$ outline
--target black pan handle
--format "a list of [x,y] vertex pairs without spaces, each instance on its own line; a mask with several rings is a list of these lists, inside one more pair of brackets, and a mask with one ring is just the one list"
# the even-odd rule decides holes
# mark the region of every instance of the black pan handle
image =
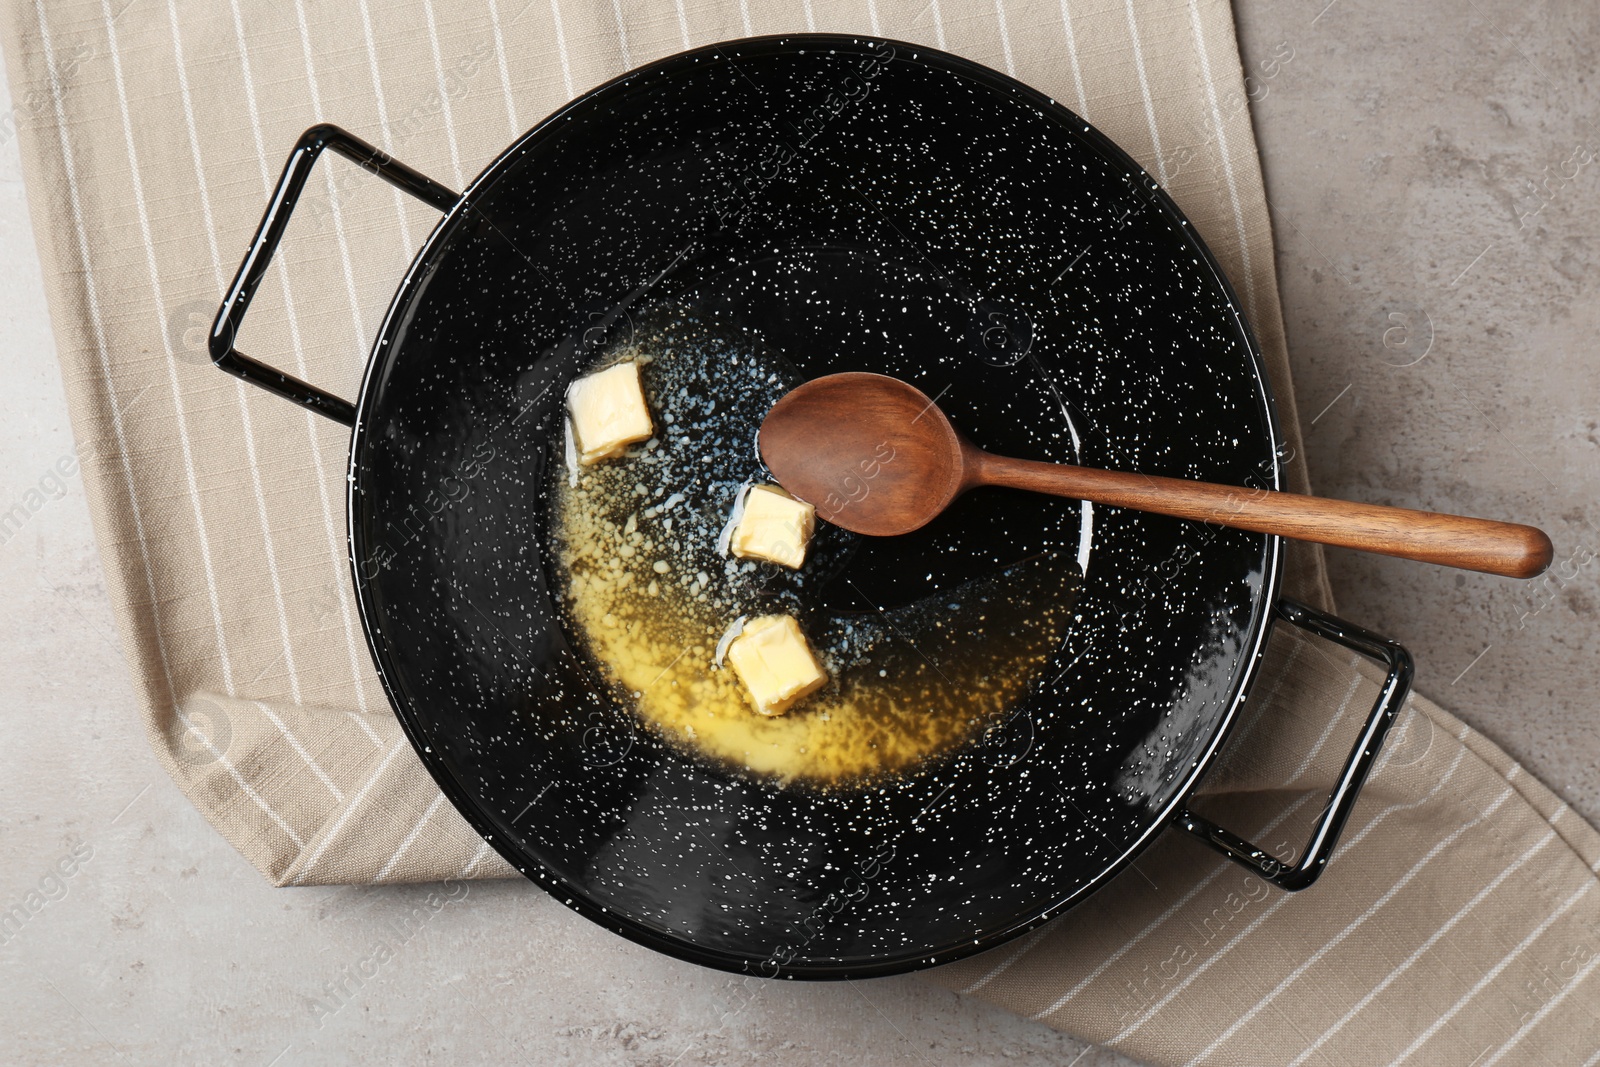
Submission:
[[324,149],[330,149],[440,211],[448,213],[459,201],[458,195],[345,130],[330,124],[317,124],[304,131],[290,155],[251,244],[218,313],[209,340],[210,357],[218,368],[347,426],[354,426],[356,414],[353,404],[239,352],[233,345],[245,314],[279,244],[317,158]]
[[1218,851],[1283,889],[1292,892],[1311,886],[1325,869],[1388,731],[1410,692],[1414,671],[1411,655],[1395,642],[1291,600],[1283,599],[1278,602],[1278,614],[1298,627],[1342,645],[1387,666],[1387,676],[1356,743],[1298,861],[1292,865],[1277,860],[1260,847],[1184,808],[1175,815],[1174,822]]

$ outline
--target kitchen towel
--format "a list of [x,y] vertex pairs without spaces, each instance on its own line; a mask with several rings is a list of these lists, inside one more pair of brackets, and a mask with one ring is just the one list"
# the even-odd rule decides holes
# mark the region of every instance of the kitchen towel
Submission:
[[[275,884],[382,882],[512,874],[441,798],[391,718],[364,648],[344,563],[342,485],[348,431],[214,371],[204,349],[209,323],[295,136],[314,121],[335,121],[457,190],[516,136],[572,96],[633,66],[696,45],[739,36],[816,29],[880,35],[957,52],[1047,91],[1123,145],[1174,196],[1235,281],[1267,358],[1287,439],[1298,450],[1298,426],[1274,278],[1273,243],[1248,110],[1250,93],[1293,55],[1279,48],[1246,82],[1223,0],[854,0],[838,3],[550,0],[312,4],[299,0],[4,0],[4,30],[18,133],[79,449],[68,465],[81,469],[150,740],[163,764],[211,823]],[[1488,741],[1422,697],[1412,698],[1325,879],[1308,894],[1284,896],[1173,832],[1082,908],[991,954],[930,972],[928,977],[1154,1063],[1581,1063],[1600,1045],[1595,968],[1600,965],[1600,837]],[[339,160],[321,162],[251,314],[242,346],[344,396],[352,396],[378,320],[435,214]],[[1333,646],[1283,631],[1224,765],[1210,776],[1202,810],[1278,850],[1297,847],[1375,691],[1373,672]],[[1286,589],[1319,607],[1332,604],[1319,550],[1293,546]],[[1290,489],[1308,490],[1299,452],[1288,463]]]

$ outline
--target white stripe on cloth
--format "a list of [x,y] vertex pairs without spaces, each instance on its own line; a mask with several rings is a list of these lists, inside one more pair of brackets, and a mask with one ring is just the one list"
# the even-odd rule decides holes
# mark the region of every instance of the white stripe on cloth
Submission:
[[1600,955],[1596,955],[1554,996],[1542,1006],[1540,1010],[1517,1030],[1489,1059],[1471,1065],[1471,1067],[1493,1067],[1535,1027],[1547,1017],[1567,996],[1590,976],[1600,964]]
[[1255,321],[1256,297],[1244,216],[1231,156],[1229,152],[1224,118],[1221,114],[1199,13],[1197,0],[1190,0],[1188,5],[1192,32],[1201,64],[1202,76],[1216,127],[1218,148],[1236,225],[1244,284],[1247,317]]
[[[358,296],[348,238],[343,219],[342,197],[339,195],[331,167],[323,167],[325,185],[350,308],[350,314],[358,351],[366,355],[371,346],[365,333],[363,309]],[[304,0],[295,0],[295,9],[305,74],[314,114],[321,115],[323,110],[310,33],[305,16]],[[449,108],[446,102],[443,106],[448,123]]]
[[1078,101],[1076,113],[1087,121],[1088,117],[1087,99],[1070,11],[1068,0],[1061,0],[1060,7],[1065,42],[1068,50],[1069,60]]
[[[1151,1020],[1169,1003],[1202,974],[1226,956],[1228,952],[1255,931],[1261,924],[1289,901],[1292,895],[1285,893],[1237,934],[1214,955],[1202,962],[1181,982],[1131,1024],[1104,1044],[1109,1046],[1123,1041]],[[1368,836],[1390,813],[1419,806],[1436,794],[1450,778],[1466,754],[1463,748],[1452,767],[1451,773],[1441,778],[1424,797],[1409,803],[1392,805],[1377,815],[1354,837],[1341,848],[1345,851],[1353,848]],[[1483,820],[1513,794],[1514,790],[1508,789],[1490,808],[1476,819],[1455,831],[1450,840]],[[1416,864],[1406,878],[1414,877],[1421,867],[1437,853],[1437,849]]]
[[[331,169],[324,168],[324,178],[345,285],[357,349],[364,360],[370,346],[365,332],[363,312],[357,290],[341,200]],[[358,703],[364,712],[371,709],[366,687],[364,666],[357,651],[364,644],[356,640],[348,597],[340,594],[334,598],[339,606]],[[317,488],[335,574],[331,584],[342,593],[348,580],[341,565],[344,558],[326,483],[318,477]],[[296,0],[296,15],[308,88],[315,113],[322,115],[321,94],[302,0]],[[302,378],[309,377],[303,346],[299,342],[298,317],[294,314],[286,264],[279,259],[279,274],[289,315],[296,366]],[[265,189],[270,193],[272,180],[262,141],[253,85],[248,97]],[[317,415],[308,409],[305,414],[315,470],[320,471],[323,465]],[[411,243],[399,189],[393,190],[398,220],[397,232],[408,257],[411,253]],[[375,52],[365,0],[361,0],[369,62],[372,69],[375,88],[379,85]],[[360,716],[350,715],[375,745],[382,745],[379,737]],[[241,56],[247,49],[234,0],[235,25]],[[383,114],[379,116],[385,144],[391,143],[391,136]],[[442,104],[449,123],[448,99]]]
[[1563,800],[1552,813],[1547,820],[1553,825],[1565,814],[1570,810],[1569,804]]
[[[236,380],[233,384],[257,508],[257,515],[269,571],[273,578],[273,589],[282,649],[279,657],[284,663],[289,675],[291,693],[296,701],[300,700],[298,674],[292,649],[288,613],[281,584],[258,460],[246,383]],[[175,0],[168,0],[168,19],[173,38],[175,61],[192,162],[200,195],[203,225],[206,232],[214,285],[220,294],[225,285],[208,180],[205,175]],[[294,748],[337,796],[339,791],[280,722],[279,727]],[[325,521],[332,522],[325,503]],[[317,445],[313,432],[312,445]]]
[[377,782],[393,760],[409,743],[402,737],[393,743],[356,795],[347,803],[332,827],[325,833],[315,849],[292,880],[292,884],[301,885],[316,865],[330,844],[336,839],[348,820],[362,805],[368,793]]
[[[242,79],[264,193],[269,196],[274,185],[267,159],[249,52],[238,0],[232,0],[231,5],[236,45],[238,49]],[[276,263],[297,370],[303,379],[308,376],[301,339],[299,319],[286,265],[281,258]],[[346,598],[338,597],[358,704],[363,711],[371,710],[362,668],[358,658],[358,647]],[[324,522],[330,546],[331,584],[337,589],[347,580],[340,565],[343,555],[326,488],[318,479]],[[321,470],[321,455],[316,423],[319,417],[307,409],[304,415],[316,470]],[[381,739],[360,714],[346,713],[376,746],[381,744]],[[197,136],[191,136],[191,148],[197,169],[201,166]],[[181,90],[187,87],[186,76],[180,83]],[[204,194],[201,202],[209,204]],[[290,689],[298,691],[295,683]]]
[[[450,154],[455,189],[459,192],[465,185],[465,178],[460,158],[451,94],[446,79],[446,71],[442,56],[432,0],[421,0],[427,26],[427,35],[433,59],[438,97],[445,127],[446,141]],[[561,38],[559,14],[557,14],[557,36]],[[563,47],[563,68],[566,69],[565,54]],[[556,3],[552,0],[552,11]]]
[[[1223,874],[1233,870],[1241,870],[1233,860],[1225,860],[1214,868],[1210,874],[1190,888],[1184,895],[1115,952],[1099,963],[1094,970],[1049,1006],[1031,1015],[1031,1019],[1040,1020],[1062,1008],[1127,953],[1183,909],[1190,901]],[[1257,832],[1257,836],[1269,834],[1313,797],[1310,793],[1297,799]],[[1013,961],[1007,961],[976,985],[961,992],[968,992],[991,979]]]
[[[1467,993],[1466,997],[1462,997],[1450,1011],[1427,1030],[1427,1037],[1431,1037],[1457,1013],[1462,1005],[1466,1005],[1467,1001],[1479,992],[1502,971],[1529,944],[1548,928],[1550,923],[1554,923],[1555,919],[1564,913],[1574,904],[1578,901],[1578,897],[1587,892],[1594,883],[1587,883],[1565,904],[1563,904],[1560,910],[1545,921],[1538,929],[1534,929],[1534,933],[1528,935],[1522,945],[1518,945],[1517,949],[1512,950],[1512,953],[1502,960],[1496,968],[1476,985],[1472,988],[1472,992]],[[1436,937],[1430,937],[1429,941],[1419,949],[1412,953],[1410,958],[1379,985],[1364,997],[1362,999],[1355,1008],[1350,1009],[1350,1013],[1335,1026],[1317,1040],[1317,1045],[1321,1045],[1338,1027],[1349,1024],[1350,1019],[1352,1019],[1360,1008],[1365,1008],[1366,1004],[1370,1002],[1373,997],[1397,977],[1414,963],[1421,957],[1422,950],[1427,949],[1432,942],[1437,941],[1438,937],[1443,936],[1444,930],[1434,936]],[[1566,801],[1562,801],[1546,820],[1550,825],[1550,834],[1535,848],[1538,849],[1550,842],[1550,838],[1555,838],[1555,822],[1566,813]],[[1477,904],[1478,900],[1485,896],[1487,889],[1475,897],[1471,904],[1467,905],[1467,909],[1463,909],[1446,926],[1446,931],[1451,928],[1472,905]],[[1419,1038],[1404,1053],[1400,1054],[1400,1059],[1394,1062],[1397,1064],[1419,1048],[1426,1038]],[[1518,765],[1514,765],[1506,775],[1506,781],[1510,781],[1520,769],[1523,769],[1519,762]],[[1494,885],[1499,885],[1497,884],[1505,878],[1499,878]],[[1522,864],[1522,861],[1518,861],[1518,865]],[[1487,887],[1493,889],[1493,885]]]
[[1132,50],[1153,149],[1158,176],[1163,187],[1167,186],[1168,178],[1148,79],[1132,0],[1125,0],[1125,9]]
[[687,17],[683,0],[675,0],[675,6],[683,46],[686,50],[691,47]]
[[1316,757],[1335,729],[1340,723],[1363,679],[1357,668],[1360,657],[1353,654],[1350,663],[1353,675],[1347,692],[1314,744],[1294,772],[1287,780],[1287,785],[1297,781],[1308,771]]
[[[1182,898],[1064,995],[1047,1007],[1031,1016],[1034,1020],[1041,1020],[1063,1007],[1127,952],[1185,906],[1210,881],[1234,865],[1230,861],[1222,864],[1203,882]],[[1428,795],[1410,804],[1394,805],[1380,813],[1367,825],[1368,829],[1392,812],[1422,804],[1441,788],[1444,782],[1452,776],[1468,751],[1461,746],[1451,767]],[[1264,827],[1260,833],[1269,833],[1281,821],[1312,797],[1308,793],[1292,805],[1278,819]]]
[[[1386,989],[1507,879],[1557,836],[1552,829],[1515,862],[1503,870],[1462,907],[1381,981],[1375,985],[1337,1022],[1326,1031],[1293,1062],[1301,1064]],[[1359,917],[1300,964],[1271,991],[1227,1028],[1212,1044],[1191,1060],[1187,1067],[1193,1067],[1228,1040],[1261,1011],[1271,1004],[1288,987],[1368,920],[1409,882],[1408,876],[1390,888]],[[1454,837],[1434,847],[1439,851]]]
[[[348,576],[344,568],[346,553],[325,478],[317,477],[316,482],[333,573],[329,585],[335,590],[358,707],[365,713],[373,711],[366,680],[368,665],[359,652],[366,644],[357,637],[350,598],[339,594],[347,589]],[[387,152],[392,143],[366,0],[360,0],[370,73],[372,77],[382,142]],[[289,289],[289,276],[286,264],[280,258],[277,272],[283,292],[297,369],[303,379],[309,375],[299,334],[299,321]],[[319,472],[324,468],[320,434],[322,417],[307,409],[303,414],[311,449],[313,471]],[[413,254],[403,195],[397,187],[391,190],[397,220],[396,232],[407,259]],[[272,179],[261,144],[260,122],[254,106],[255,97],[253,87],[249,98],[264,187],[270,197]],[[351,715],[374,744],[381,744],[377,735],[360,716]],[[241,39],[240,49],[243,56],[244,46]]]
[[481,862],[489,853],[490,847],[488,840],[482,840],[476,852],[462,870],[459,877],[468,878]]
[[[392,131],[389,124],[389,113],[386,102],[368,0],[359,0],[358,9],[361,16],[370,77],[372,81],[381,141],[384,151],[392,156],[394,147]],[[414,251],[405,209],[405,194],[398,188],[392,188],[391,193],[396,210],[397,224],[397,233],[407,260],[413,257]],[[496,21],[496,41],[499,42],[498,25]],[[504,61],[502,57],[502,73],[504,69]]]
[[1403,720],[1396,719],[1402,730],[1397,734],[1391,727],[1390,738],[1386,740],[1384,748],[1368,779],[1376,779],[1386,768],[1399,750],[1394,739],[1408,737],[1409,731],[1419,717],[1426,718],[1425,714],[1412,702],[1412,695],[1408,694],[1397,716],[1401,714],[1406,715]]
[[1013,964],[1027,955],[1033,947],[1053,930],[1053,924],[1046,923],[1027,936],[993,968],[959,991],[963,994],[970,994],[982,988],[1010,968]]
[[110,402],[112,427],[121,464],[128,505],[134,524],[147,592],[145,605],[152,618],[157,654],[169,700],[176,702],[176,694],[161,624],[161,601],[157,595],[143,519],[143,510],[134,479],[123,419],[127,410],[119,400],[94,275],[90,267],[91,261],[74,157],[64,107],[65,94],[61,86],[50,27],[44,11],[43,0],[35,0],[35,12],[49,77],[49,93],[53,104],[79,261],[78,275],[82,280],[102,380]]
[[239,787],[263,812],[267,814],[297,848],[303,850],[304,843],[291,826],[277,811],[242,775],[222,751],[218,749],[206,734],[196,729],[189,717],[179,708],[174,708],[176,716],[190,734],[201,738],[209,751]]
[[947,46],[941,5],[939,0],[930,0],[928,8],[932,16],[935,34],[935,40],[937,47],[941,50],[945,50]]
[[[502,34],[499,22],[499,0],[490,0],[490,26],[494,31],[494,55],[501,71],[501,92],[506,100],[506,125],[510,127],[510,135],[520,139],[523,124],[517,121],[517,100],[510,90],[510,67],[506,67],[506,35]],[[611,8],[616,14],[616,33],[618,37],[618,49],[622,54],[622,69],[626,70],[629,65],[627,58],[627,33],[622,31],[622,0],[611,0]]]
[[[193,453],[170,334],[163,322],[158,322],[158,330],[163,340],[165,360],[184,470],[195,523],[225,691],[231,696],[236,692],[223,624],[208,531],[200,501]],[[155,248],[137,155],[121,62],[109,0],[101,0],[102,15],[108,34],[108,45],[117,91],[131,179],[154,304],[159,320],[164,304],[155,257]]]
[[[338,186],[333,182],[333,168],[323,166],[322,177],[328,200],[328,212],[333,220],[334,243],[339,246],[339,264],[344,270],[344,291],[350,302],[350,323],[355,326],[355,345],[364,355],[368,347],[362,303],[355,292],[355,268],[350,261],[350,241],[344,229],[344,207]],[[294,0],[294,20],[301,39],[301,60],[306,68],[306,87],[310,94],[310,110],[322,119],[322,87],[317,82],[317,65],[310,44],[310,27],[306,25],[306,3],[302,0]],[[446,126],[450,122],[450,101],[442,103]]]
[[1492,968],[1483,975],[1453,1006],[1426,1029],[1390,1064],[1395,1067],[1407,1059],[1441,1030],[1475,997],[1514,962],[1557,921],[1594,887],[1594,882],[1590,881],[1585,883],[1556,910],[1550,914]]
[[866,0],[866,5],[869,18],[869,22],[870,30],[873,36],[881,36],[879,17],[875,0]]
[[1016,72],[1012,48],[1003,0],[994,0],[994,8],[999,36],[1002,46],[1003,55],[1007,74],[1014,77]]
[[569,55],[561,12],[558,0],[550,0],[550,7],[563,77],[566,99],[571,100],[575,95]]
[[[324,183],[329,202],[358,353],[365,359],[370,344],[365,334],[363,312],[357,292],[350,248],[344,223],[342,203],[331,168],[324,167]],[[324,114],[303,1],[296,0],[295,9],[307,82],[315,114]],[[346,634],[346,641],[359,703],[364,711],[369,709],[362,666],[358,663],[356,650],[360,643],[355,640],[349,605],[345,596],[336,596]],[[342,591],[346,579],[339,564],[343,557],[325,481],[317,477],[317,486],[335,572],[334,585]],[[308,409],[305,415],[315,471],[323,469],[317,422],[319,417]],[[402,245],[409,250],[410,241],[398,190],[394,190]],[[303,349],[296,335],[294,342],[296,365],[302,378],[309,377]],[[292,309],[293,301],[289,298],[287,268],[280,259],[280,279],[285,289],[285,304]],[[356,717],[359,725],[375,743],[381,743],[365,722]],[[254,113],[254,91],[251,95],[253,124],[259,131],[259,119]],[[267,165],[265,154],[260,152],[260,163],[264,169]],[[264,184],[270,189],[270,172],[266,172]],[[379,117],[387,142],[389,133]],[[245,46],[241,33],[239,44],[242,52]],[[374,57],[369,53],[369,62],[375,67]],[[291,335],[299,334],[296,325]]]
[[342,803],[344,794],[324,771],[313,757],[304,747],[287,725],[263,701],[252,701],[262,713],[280,732],[289,744],[336,799]]
[[620,67],[624,73],[633,67],[625,22],[621,6],[621,0],[612,0],[612,9],[617,30]]
[[392,870],[409,850],[427,823],[446,799],[441,791],[423,813],[411,830],[388,860],[373,878],[374,882],[383,882]]
[[[1040,1019],[1063,1006],[1114,963],[1173,916],[1217,878],[1235,866],[1232,861],[1224,861],[1216,866],[1208,875],[1190,887],[1181,898],[1104,960],[1087,976],[1050,1006],[1032,1015],[1032,1019]],[[997,966],[960,991],[966,995],[982,988],[1025,956],[1050,927],[1044,927],[1001,961]],[[1299,798],[1257,832],[1263,834],[1269,833],[1311,799],[1309,794]]]
[[[1304,640],[1294,640],[1283,662],[1274,672],[1273,684],[1264,696],[1259,699],[1252,695],[1235,730],[1237,734],[1229,741],[1230,749],[1248,750],[1257,731],[1276,710],[1276,701],[1286,680],[1294,675],[1299,656],[1308,642]],[[1376,775],[1390,755],[1389,749],[1385,748],[1371,774]]]

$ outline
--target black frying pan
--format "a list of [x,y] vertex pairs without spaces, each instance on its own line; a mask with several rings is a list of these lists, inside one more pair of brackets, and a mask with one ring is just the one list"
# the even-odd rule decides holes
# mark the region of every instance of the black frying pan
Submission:
[[[988,949],[1082,901],[1174,822],[1287,891],[1307,887],[1321,871],[1410,682],[1410,657],[1393,643],[1279,598],[1281,543],[1268,536],[1005,492],[973,493],[918,536],[844,546],[830,580],[803,593],[804,609],[825,620],[1004,581],[1072,617],[1023,698],[963,743],[889,775],[827,787],[778,782],[703,758],[647,729],[605,678],[562,609],[562,573],[550,551],[552,493],[562,478],[563,392],[572,378],[615,345],[692,328],[712,360],[758,349],[794,381],[846,369],[885,372],[919,384],[981,446],[1006,454],[1276,489],[1281,444],[1257,347],[1218,265],[1171,201],[1127,155],[1068,110],[993,70],[919,46],[831,34],[733,41],[657,61],[580,97],[522,137],[457,195],[334,126],[315,126],[302,137],[218,318],[210,346],[218,367],[353,427],[348,495],[351,566],[368,643],[397,717],[443,792],[501,854],[572,909],[644,945],[707,965],[768,976],[835,978],[901,972]],[[445,213],[395,294],[354,406],[239,353],[232,342],[317,155],[328,147]],[[1287,864],[1186,810],[1249,688],[1275,616],[1386,662],[1390,676],[1304,853]],[[753,441],[707,463],[732,478],[759,471]],[[1018,572],[1046,558],[1056,570]]]

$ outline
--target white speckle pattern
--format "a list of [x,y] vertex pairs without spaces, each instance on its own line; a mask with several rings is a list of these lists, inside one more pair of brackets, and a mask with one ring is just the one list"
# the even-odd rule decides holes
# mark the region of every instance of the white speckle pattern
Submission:
[[[566,481],[560,400],[567,383],[602,354],[663,329],[648,309],[683,308],[732,352],[761,350],[802,378],[852,368],[894,374],[922,387],[977,444],[1006,454],[1276,488],[1279,468],[1270,396],[1236,300],[1209,255],[1147,174],[1070,112],[1004,77],[942,53],[869,39],[813,36],[718,45],[663,61],[601,88],[523,138],[475,182],[424,247],[390,310],[362,391],[349,494],[358,597],[381,676],[403,725],[453,803],[521,871],[594,921],[663,951],[748,974],[814,977],[892,973],[980,951],[1062,912],[1133,859],[1189,795],[1246,692],[1279,578],[1276,540],[1217,527],[997,491],[971,493],[926,532],[855,546],[847,584],[814,582],[817,609],[893,625],[871,607],[972,605],[967,589],[1046,559],[1086,571],[1080,594],[1036,580],[1028,596],[1071,607],[1026,697],[957,748],[855,788],[813,788],[719,766],[643,727],[564,622],[562,573],[551,547],[554,498]],[[713,543],[724,512],[702,525],[691,490],[640,479],[632,532],[705,538],[709,557],[683,569],[654,558],[632,581],[714,597],[727,575]],[[755,474],[749,436],[702,475],[732,488]]]

